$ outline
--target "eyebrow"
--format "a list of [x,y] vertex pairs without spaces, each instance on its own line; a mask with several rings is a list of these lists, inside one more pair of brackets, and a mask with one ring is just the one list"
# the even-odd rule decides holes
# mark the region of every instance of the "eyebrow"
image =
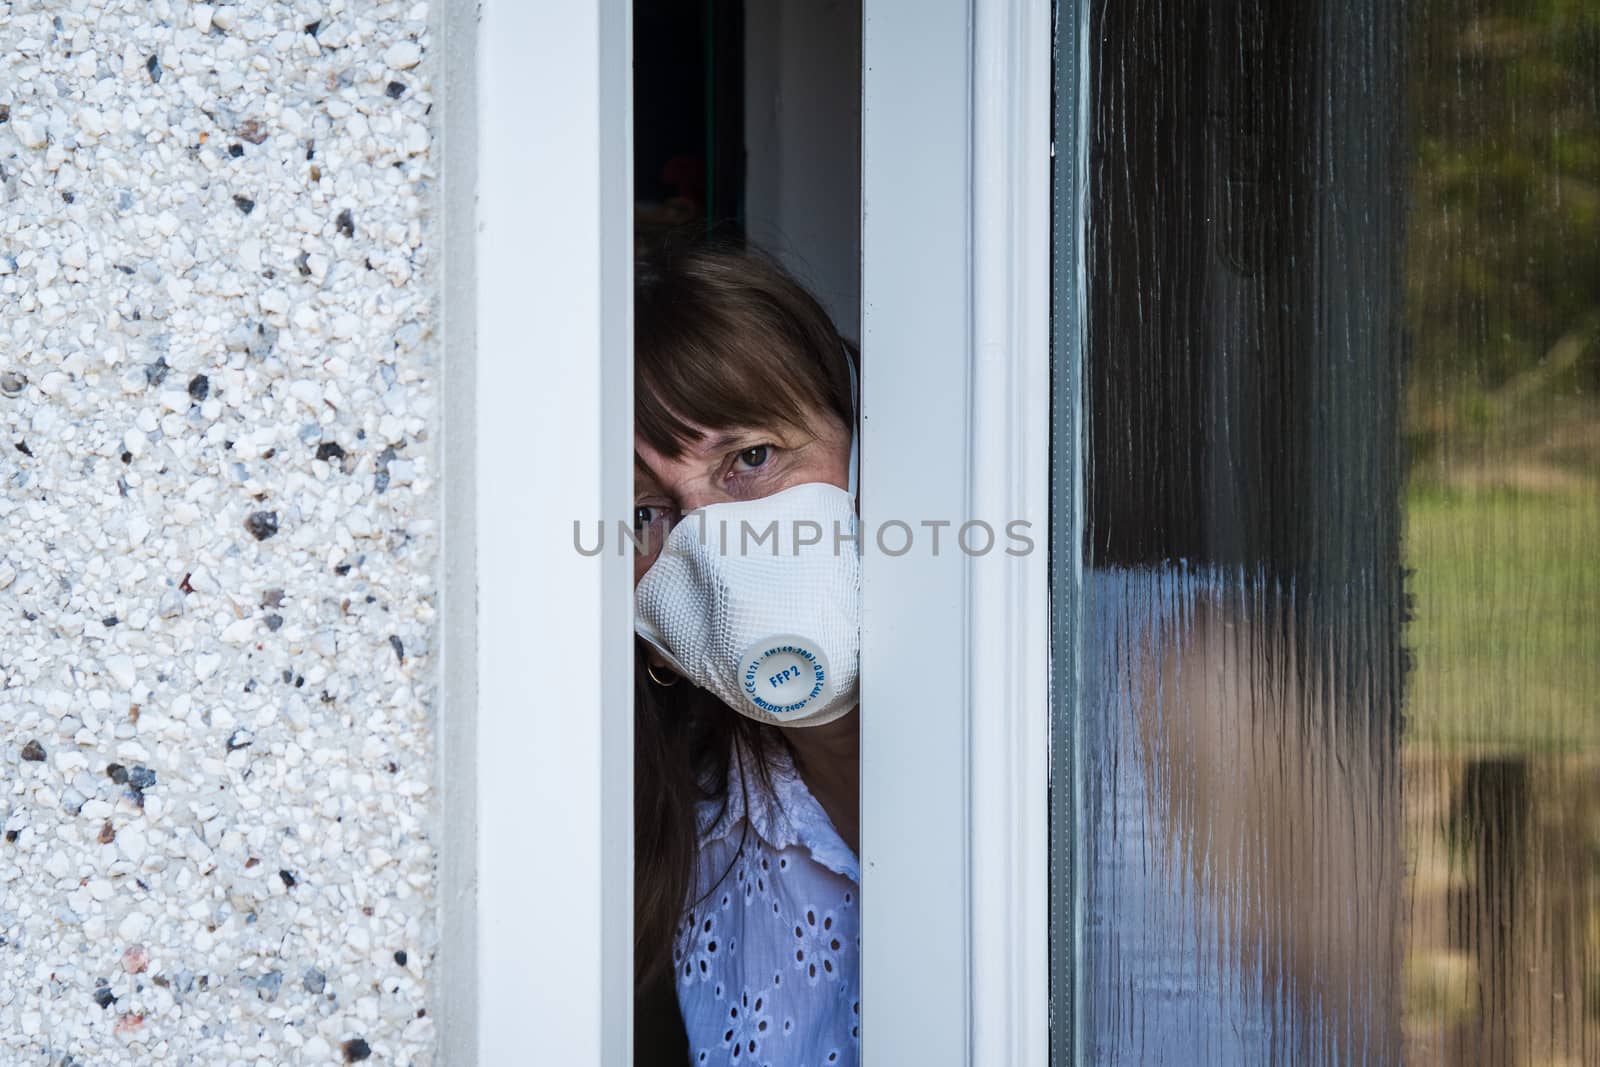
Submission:
[[[758,427],[740,427],[711,434],[702,441],[685,445],[681,454],[695,458],[699,458],[727,450],[753,436],[761,436],[766,432]],[[636,471],[653,477],[653,473],[636,450],[634,454]]]
[[759,435],[761,431],[754,428],[741,428],[719,433],[711,437],[702,445],[696,451],[700,454],[712,453],[726,450],[739,443],[744,439],[752,435]]

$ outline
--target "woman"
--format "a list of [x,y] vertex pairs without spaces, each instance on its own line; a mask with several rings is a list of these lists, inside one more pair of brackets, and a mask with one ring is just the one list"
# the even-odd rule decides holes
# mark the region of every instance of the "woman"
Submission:
[[[859,639],[859,565],[854,532],[854,356],[816,300],[765,256],[727,248],[673,244],[640,256],[635,277],[637,625],[641,634],[636,721],[636,963],[638,990],[636,1061],[681,1063],[685,1036],[689,1063],[854,1065],[859,1059],[859,746],[855,680]],[[674,995],[683,1029],[662,1027]],[[748,544],[771,525],[776,539]],[[707,537],[707,521],[733,536]]]

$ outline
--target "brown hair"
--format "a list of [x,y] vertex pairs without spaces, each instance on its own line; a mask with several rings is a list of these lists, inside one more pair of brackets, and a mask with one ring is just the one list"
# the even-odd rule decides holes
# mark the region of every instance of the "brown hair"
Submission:
[[[636,256],[634,285],[635,433],[664,455],[677,456],[698,435],[691,423],[711,431],[776,424],[801,426],[817,412],[832,412],[849,425],[853,419],[850,379],[843,352],[849,348],[817,300],[767,254],[721,242],[677,236]],[[740,769],[740,789],[770,789],[769,758],[788,746],[780,731],[744,717],[705,692],[683,683],[664,688],[647,681],[642,656],[636,668],[635,752],[635,984],[659,984],[694,887],[699,844],[695,805],[705,800],[726,802],[733,745],[751,754],[752,781]]]

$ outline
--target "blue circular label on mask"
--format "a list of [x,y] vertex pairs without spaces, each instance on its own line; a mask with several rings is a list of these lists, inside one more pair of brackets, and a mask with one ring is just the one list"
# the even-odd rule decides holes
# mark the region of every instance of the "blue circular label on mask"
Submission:
[[825,697],[830,689],[828,664],[820,649],[810,641],[796,635],[787,634],[769,637],[752,645],[742,657],[740,683],[746,699],[752,707],[768,715],[780,718],[795,716]]

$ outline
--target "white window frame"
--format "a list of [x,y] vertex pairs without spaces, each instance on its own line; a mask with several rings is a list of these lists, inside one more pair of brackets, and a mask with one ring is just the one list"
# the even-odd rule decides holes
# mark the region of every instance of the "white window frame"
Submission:
[[[445,435],[472,435],[477,488],[465,550],[477,555],[447,583],[447,595],[476,595],[475,691],[464,702],[446,691],[444,745],[462,739],[449,718],[458,710],[475,711],[475,870],[469,885],[447,875],[442,909],[473,907],[473,959],[455,973],[471,984],[448,1009],[457,1017],[440,1061],[481,1065],[631,1063],[632,947],[632,557],[609,550],[588,559],[575,552],[572,522],[627,519],[632,500],[632,240],[631,11],[628,0],[480,0],[475,37],[477,143],[475,299],[454,306],[476,322],[474,411],[449,410]],[[447,404],[468,399],[453,387]]]
[[[632,653],[630,560],[574,554],[571,521],[627,516],[631,497],[631,33],[629,0],[483,0],[445,15],[446,455],[445,672],[440,722],[443,813],[441,1060],[453,1063],[631,1063],[632,925]],[[1048,1060],[1049,435],[1049,130],[1051,14],[1049,0],[864,0],[862,498],[866,530],[887,519],[1027,520],[1037,547],[1030,555],[970,557],[946,554],[886,560],[868,545],[863,636],[863,1060],[868,1063],[1044,1065]]]
[[1049,1054],[1048,774],[1049,702],[1048,588],[1050,319],[1050,4],[1028,0],[864,0],[862,514],[866,531],[892,520],[1025,520],[1038,539],[1030,555],[866,557],[863,620],[863,1058],[865,1063],[1045,1065]]

